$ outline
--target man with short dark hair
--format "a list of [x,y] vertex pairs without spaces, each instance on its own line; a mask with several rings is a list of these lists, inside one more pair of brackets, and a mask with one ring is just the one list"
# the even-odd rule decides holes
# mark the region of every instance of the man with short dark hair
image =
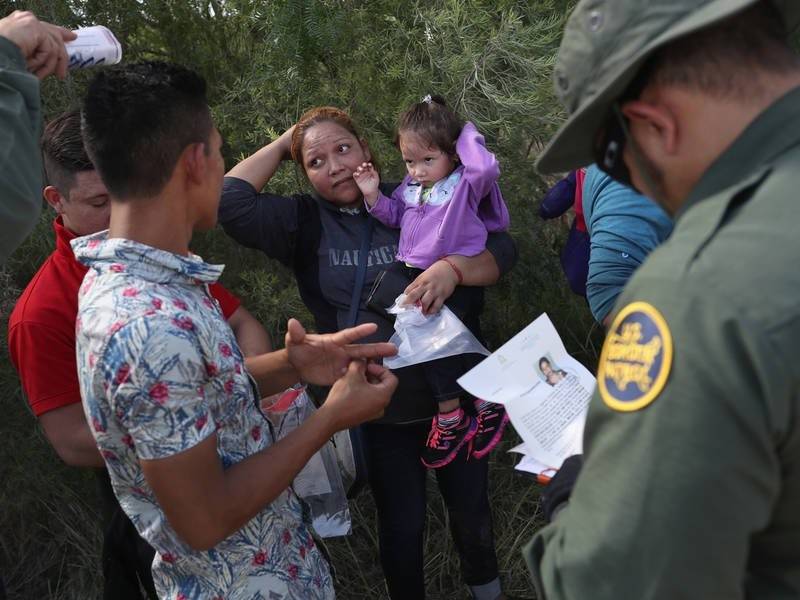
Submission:
[[[296,320],[289,320],[286,349],[246,360],[220,315],[208,309],[207,285],[216,281],[223,267],[206,263],[187,250],[193,231],[214,227],[224,172],[220,135],[212,122],[205,95],[205,82],[192,71],[164,63],[142,63],[102,70],[90,84],[83,110],[83,132],[89,155],[108,189],[112,207],[109,231],[72,242],[77,257],[91,268],[81,287],[77,326],[77,355],[83,405],[121,505],[144,537],[157,549],[152,574],[160,597],[198,600],[276,598],[328,599],[334,595],[329,568],[304,521],[302,503],[289,486],[297,473],[334,432],[381,415],[398,381],[387,369],[361,360],[395,354],[393,344],[351,344],[376,330],[374,325],[364,325],[329,335],[309,335]],[[293,432],[276,442],[257,401],[300,380],[332,387],[324,404]]]
[[800,327],[800,239],[796,224],[800,162],[800,59],[787,43],[787,31],[800,23],[800,3],[786,0],[618,0],[614,2],[580,1],[568,23],[555,72],[556,89],[571,115],[537,161],[540,171],[563,171],[593,162],[606,172],[658,201],[676,220],[672,236],[646,259],[619,297],[599,362],[596,390],[586,423],[584,464],[571,457],[544,491],[544,511],[552,523],[536,535],[525,551],[541,599],[792,599],[800,597],[800,363],[796,358]]
[[[56,249],[39,269],[17,302],[9,320],[9,349],[31,409],[60,458],[69,466],[98,468],[98,482],[107,522],[103,550],[104,594],[107,599],[141,598],[139,580],[148,592],[154,594],[150,567],[154,551],[141,539],[114,497],[102,458],[86,421],[81,402],[75,358],[75,323],[80,283],[88,269],[75,259],[69,242],[79,236],[96,233],[108,227],[110,211],[108,192],[86,153],[81,135],[79,110],[63,113],[46,125],[41,143],[48,186],[43,191],[44,198],[57,214],[54,224]],[[247,356],[268,352],[271,347],[265,329],[240,304],[238,299],[216,282],[209,288]]]

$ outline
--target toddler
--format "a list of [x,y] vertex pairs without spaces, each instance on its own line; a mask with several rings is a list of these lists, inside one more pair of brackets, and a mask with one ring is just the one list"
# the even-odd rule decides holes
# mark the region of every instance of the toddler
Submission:
[[[483,137],[471,122],[464,124],[440,97],[427,96],[406,111],[399,120],[396,141],[409,173],[389,198],[379,191],[380,177],[370,163],[363,163],[353,175],[362,192],[369,211],[387,226],[401,228],[397,262],[393,267],[412,279],[437,261],[447,261],[461,284],[463,275],[456,265],[445,257],[452,255],[475,256],[484,250],[488,232],[505,230],[509,223],[509,215],[497,183],[500,171],[496,157],[486,149]],[[476,458],[484,457],[500,440],[508,418],[501,406],[478,399],[474,400],[474,411],[465,411],[461,401],[465,393],[455,381],[484,357],[469,353],[423,363],[425,375],[439,406],[422,457],[422,463],[431,468],[439,468],[451,462],[468,443],[469,453]],[[479,317],[483,303],[483,288],[458,285],[445,304],[480,338]]]

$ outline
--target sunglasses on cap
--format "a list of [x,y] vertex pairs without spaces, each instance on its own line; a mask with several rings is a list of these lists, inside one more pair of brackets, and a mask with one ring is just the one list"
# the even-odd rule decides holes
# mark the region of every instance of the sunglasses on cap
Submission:
[[632,182],[630,172],[623,158],[626,143],[631,143],[635,155],[638,149],[630,136],[627,119],[623,114],[621,108],[627,101],[636,99],[640,97],[650,78],[656,58],[654,55],[644,63],[626,89],[613,104],[604,124],[600,130],[594,146],[594,159],[598,167],[613,179],[636,190]]
[[613,179],[625,185],[633,187],[630,172],[622,157],[627,139],[627,126],[618,104],[614,103],[607,119],[600,131],[594,146],[594,159],[596,165]]

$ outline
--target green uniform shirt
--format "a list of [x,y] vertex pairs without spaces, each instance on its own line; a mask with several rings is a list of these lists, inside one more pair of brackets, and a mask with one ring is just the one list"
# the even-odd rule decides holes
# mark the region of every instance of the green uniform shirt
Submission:
[[27,72],[25,61],[18,47],[6,38],[0,36],[0,265],[2,265],[11,253],[27,235],[35,224],[41,208],[42,176],[41,158],[38,143],[41,130],[41,116],[38,78]]
[[551,524],[538,533],[524,551],[542,599],[559,600],[800,599],[800,87],[763,112],[702,177],[679,216],[672,237],[649,257],[623,292],[600,361],[597,390],[590,406],[585,437],[585,463],[568,505]]

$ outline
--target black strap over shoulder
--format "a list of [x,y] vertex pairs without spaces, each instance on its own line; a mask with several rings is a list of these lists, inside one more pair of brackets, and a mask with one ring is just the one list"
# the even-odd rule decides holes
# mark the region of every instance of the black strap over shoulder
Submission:
[[369,216],[365,214],[362,226],[361,242],[355,282],[352,292],[347,320],[347,326],[352,328],[356,324],[366,275],[367,263],[367,258],[370,250],[372,234],[374,223],[373,219]]
[[[374,223],[370,216],[365,214],[362,229],[360,250],[358,256],[357,271],[351,298],[347,320],[347,327],[354,327],[357,321],[365,279]],[[349,429],[355,469],[355,479],[347,492],[347,498],[355,498],[368,482],[368,465],[363,431],[360,425]]]

